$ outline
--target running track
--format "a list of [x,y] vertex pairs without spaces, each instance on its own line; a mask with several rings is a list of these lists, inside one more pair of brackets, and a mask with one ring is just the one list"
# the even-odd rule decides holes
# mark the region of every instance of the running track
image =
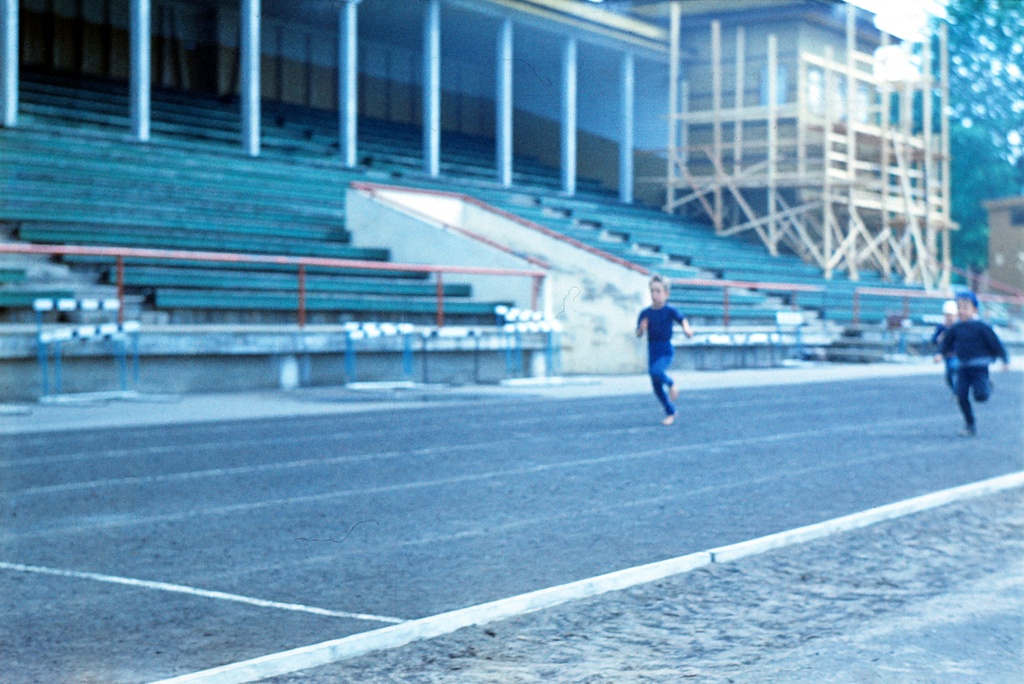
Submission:
[[682,424],[662,428],[653,395],[566,400],[476,398],[330,416],[3,436],[0,454],[0,682],[144,682],[220,665],[804,525],[921,494],[1024,469],[1022,374],[995,373],[997,393],[978,413],[980,438],[958,439],[959,412],[935,376],[682,393]]

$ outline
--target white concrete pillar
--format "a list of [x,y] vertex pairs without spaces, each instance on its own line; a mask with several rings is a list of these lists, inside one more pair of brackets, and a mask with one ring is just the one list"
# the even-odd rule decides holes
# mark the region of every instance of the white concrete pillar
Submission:
[[498,181],[505,187],[511,187],[513,180],[513,25],[511,19],[505,19],[499,32],[497,49],[496,132],[496,152]]
[[672,201],[671,187],[680,174],[679,164],[680,152],[679,134],[680,126],[679,114],[681,110],[680,103],[680,42],[681,4],[677,1],[670,4],[670,30],[669,81],[668,88],[669,92],[668,133],[667,137],[669,170],[668,176],[670,189],[668,199]]
[[258,156],[260,151],[261,87],[260,72],[261,62],[260,58],[261,0],[241,0],[240,22],[241,26],[240,63],[241,89],[241,113],[242,145],[245,152],[251,156]]
[[423,35],[423,135],[424,169],[431,176],[438,176],[440,171],[440,100],[441,96],[440,79],[440,0],[428,0],[424,18]]
[[151,0],[131,0],[130,11],[130,58],[129,72],[130,90],[129,101],[132,137],[141,142],[150,140],[151,116]]
[[619,197],[621,202],[628,204],[633,202],[634,168],[634,118],[635,96],[635,59],[633,53],[625,53],[622,61],[621,108],[621,128],[619,170]]
[[285,355],[279,359],[279,387],[283,390],[294,390],[301,386],[301,374],[300,361],[296,355]]
[[339,148],[343,161],[349,168],[357,165],[358,113],[358,46],[357,42],[358,6],[361,0],[342,0],[339,10],[338,76]]
[[576,38],[567,38],[564,44],[562,66],[562,112],[561,155],[562,189],[568,195],[574,195],[576,190],[577,132],[577,44]]
[[19,93],[18,85],[19,77],[19,0],[2,0],[2,8],[0,8],[0,73],[0,107],[2,107],[2,126],[13,127],[17,125]]

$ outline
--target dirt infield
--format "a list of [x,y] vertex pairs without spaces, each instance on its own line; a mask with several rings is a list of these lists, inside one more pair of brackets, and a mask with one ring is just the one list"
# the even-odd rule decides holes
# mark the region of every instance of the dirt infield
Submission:
[[690,572],[672,579],[481,627],[464,629],[452,635],[273,680],[279,684],[335,682],[823,682],[838,684],[872,682],[989,682],[1009,684],[1024,681],[1024,491],[1016,490],[952,505],[837,536]]

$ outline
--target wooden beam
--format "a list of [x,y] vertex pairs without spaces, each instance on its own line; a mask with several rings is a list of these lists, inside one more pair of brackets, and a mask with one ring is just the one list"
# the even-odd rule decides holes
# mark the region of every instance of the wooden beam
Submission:
[[[720,161],[722,157],[721,111],[721,96],[722,92],[721,73],[721,23],[716,20],[711,22],[711,47],[713,136],[714,159]],[[723,199],[722,192],[719,186],[714,193],[714,214],[712,218],[716,232],[720,232],[723,227]],[[716,177],[716,181],[720,184],[722,179]]]
[[950,246],[950,225],[951,221],[950,204],[951,200],[950,187],[950,141],[949,78],[948,25],[941,21],[939,30],[940,52],[940,104],[942,168],[942,213],[945,221],[942,239],[942,275],[940,287],[949,288],[952,269]]
[[801,59],[798,65],[797,106],[797,131],[796,135],[797,169],[800,175],[806,174],[806,166],[807,142],[806,137],[807,129],[806,124],[809,117],[807,109],[807,62]]
[[[882,79],[880,111],[881,145],[880,163],[881,169],[880,209],[881,213],[881,233],[891,234],[890,221],[890,214],[888,203],[890,192],[891,172],[890,167],[890,149],[889,130],[891,114],[891,92],[888,79]],[[891,272],[891,266],[888,251],[889,242],[886,240],[885,247],[886,253],[883,268],[883,275],[889,279]],[[882,48],[888,48],[890,44],[890,35],[886,32],[882,33]]]
[[743,122],[742,111],[745,105],[744,97],[745,93],[745,29],[742,25],[736,28],[735,85],[734,147],[733,156],[733,170],[734,174],[742,168],[743,148]]
[[683,80],[680,87],[681,93],[681,114],[682,126],[680,132],[680,157],[677,159],[683,168],[687,168],[689,163],[688,151],[689,141],[690,92],[689,84],[689,80]]
[[780,214],[780,219],[788,221],[799,238],[792,245],[797,251],[810,256],[820,265],[824,265],[824,259],[814,240],[808,228],[798,217],[808,214],[822,206],[821,200],[817,200],[805,203],[797,207],[790,207],[781,195],[778,199],[783,210]]
[[[847,222],[847,232],[854,236],[858,227],[853,219],[855,215],[854,204],[855,185],[857,180],[856,165],[857,154],[856,137],[856,128],[858,113],[856,109],[856,92],[857,82],[855,77],[856,65],[854,59],[856,48],[856,7],[851,3],[846,4],[846,99],[846,139],[847,171],[849,180],[848,191],[850,198],[849,218]],[[852,269],[851,276],[857,279],[857,263],[854,237],[853,241],[848,240],[844,241],[849,251],[848,265]]]
[[[704,197],[703,194],[697,196],[697,200],[701,203],[706,212],[709,216],[713,216],[714,212],[714,208],[708,202]],[[686,168],[682,168],[682,174],[686,180],[694,190],[697,190],[697,186],[695,181]]]
[[833,71],[830,65],[833,60],[833,50],[831,46],[826,46],[826,63],[824,77],[825,99],[825,117],[823,137],[823,196],[824,210],[823,253],[825,264],[825,278],[831,279],[833,272],[833,255],[832,232],[834,217],[832,211],[831,167],[833,114],[833,99],[834,95],[833,80]]
[[[756,213],[746,200],[739,188],[730,180],[729,176],[725,173],[722,160],[719,158],[712,158],[711,161],[715,167],[716,177],[721,179],[721,183],[716,183],[716,189],[721,189],[723,186],[729,190],[737,204],[744,213],[749,221],[756,221],[757,217]],[[771,248],[769,235],[757,224],[754,229],[765,245]]]
[[778,157],[778,123],[777,119],[778,87],[777,73],[778,69],[778,56],[777,35],[769,34],[767,43],[768,57],[768,88],[769,92],[768,113],[768,190],[768,233],[770,242],[768,248],[773,257],[778,255],[777,221],[776,217],[777,203],[777,191],[775,175],[777,171]]
[[934,86],[932,75],[932,59],[931,40],[925,39],[922,45],[922,134],[925,149],[923,182],[925,210],[923,220],[928,255],[934,257],[937,252],[937,237],[934,224],[931,220],[930,204],[935,192],[935,180],[933,138],[932,129]]

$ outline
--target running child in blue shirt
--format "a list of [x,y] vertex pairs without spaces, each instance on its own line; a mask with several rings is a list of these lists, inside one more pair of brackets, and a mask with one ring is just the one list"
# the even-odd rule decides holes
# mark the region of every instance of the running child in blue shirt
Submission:
[[1008,354],[991,327],[978,318],[978,301],[973,292],[963,292],[956,295],[959,321],[946,332],[942,340],[941,357],[956,356],[959,366],[955,387],[958,401],[965,420],[965,427],[960,435],[973,437],[976,433],[975,419],[970,401],[970,394],[973,388],[974,399],[979,402],[987,401],[991,393],[991,384],[989,378],[989,366],[997,358],[1002,358],[1004,370],[1008,368]]
[[652,305],[642,310],[638,317],[636,335],[641,338],[646,332],[648,340],[648,366],[654,392],[664,409],[667,417],[661,422],[665,425],[674,424],[676,409],[673,403],[678,397],[678,391],[671,377],[666,374],[673,360],[672,334],[675,322],[681,323],[685,335],[692,338],[693,332],[686,317],[673,307],[667,305],[670,288],[668,281],[659,276],[654,276],[649,283]]

